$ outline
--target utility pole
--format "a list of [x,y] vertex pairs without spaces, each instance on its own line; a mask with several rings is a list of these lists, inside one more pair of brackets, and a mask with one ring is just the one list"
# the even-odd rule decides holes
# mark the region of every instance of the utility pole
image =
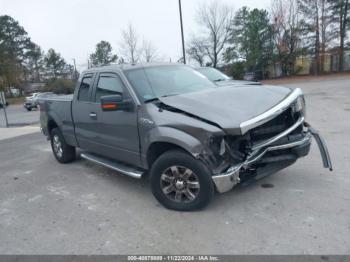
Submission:
[[0,92],[0,102],[2,103],[4,112],[5,120],[6,129],[8,126],[8,121],[6,109],[6,101],[4,92]]
[[74,80],[78,79],[77,78],[77,73],[76,62],[75,58],[71,59],[73,60],[74,66]]
[[185,48],[184,36],[183,27],[182,12],[181,4],[181,0],[179,0],[179,7],[180,21],[181,31],[182,43],[183,59],[184,64],[186,64]]

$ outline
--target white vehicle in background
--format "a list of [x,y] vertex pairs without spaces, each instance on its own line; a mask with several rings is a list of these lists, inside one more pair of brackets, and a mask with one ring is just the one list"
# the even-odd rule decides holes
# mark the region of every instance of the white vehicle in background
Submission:
[[206,77],[215,84],[220,87],[228,86],[232,86],[253,85],[261,85],[261,83],[252,81],[254,79],[248,79],[251,81],[244,80],[240,80],[232,79],[234,78],[228,76],[217,69],[212,67],[198,67],[200,68],[195,68],[195,69]]
[[32,95],[25,98],[24,107],[28,110],[26,111],[30,111],[34,108],[37,108],[37,106],[34,101],[34,99],[41,93],[39,92],[35,93],[32,94]]
[[42,92],[44,93],[36,92],[38,93],[33,93],[31,96],[27,97],[26,98],[24,105],[25,108],[29,111],[30,111],[34,108],[37,109],[39,104],[39,100],[46,97],[50,96],[54,94],[53,92]]

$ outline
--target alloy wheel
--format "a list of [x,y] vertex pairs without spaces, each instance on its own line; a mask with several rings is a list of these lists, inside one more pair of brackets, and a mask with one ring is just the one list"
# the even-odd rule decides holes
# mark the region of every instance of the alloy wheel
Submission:
[[190,169],[182,166],[171,166],[162,172],[160,179],[160,184],[162,192],[166,195],[166,197],[173,201],[178,202],[184,202],[186,203],[194,201],[197,197],[199,193],[200,189],[200,185],[198,176]]
[[57,157],[62,158],[63,154],[62,144],[60,140],[58,135],[55,135],[53,138],[53,147],[54,151],[57,156]]

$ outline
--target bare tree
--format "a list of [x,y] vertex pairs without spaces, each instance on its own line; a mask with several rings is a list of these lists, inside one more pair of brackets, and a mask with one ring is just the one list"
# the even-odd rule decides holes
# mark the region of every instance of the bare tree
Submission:
[[315,67],[313,72],[317,74],[324,71],[324,61],[326,47],[331,39],[335,36],[329,28],[331,24],[331,10],[329,0],[298,0],[299,6],[302,16],[302,22],[304,29],[304,37],[308,43],[309,42],[310,46],[306,45],[306,49],[311,49],[314,56],[314,60]]
[[143,38],[142,51],[142,57],[145,62],[150,62],[154,61],[157,57],[157,50],[156,48],[151,41],[144,39]]
[[207,55],[207,45],[206,40],[198,37],[192,36],[192,37],[187,47],[187,52],[190,58],[197,62],[200,66],[204,66],[205,64],[206,59]]
[[319,0],[320,2],[320,32],[321,36],[320,38],[321,60],[321,72],[324,72],[326,49],[334,37],[335,33],[334,35],[332,20],[332,16],[330,12],[330,5],[329,0]]
[[211,62],[213,67],[216,67],[221,58],[220,56],[229,37],[229,31],[228,29],[232,20],[233,14],[232,9],[228,6],[224,4],[217,0],[213,0],[207,4],[202,4],[197,11],[197,22],[203,29],[205,36],[208,45],[205,45],[206,52]]
[[338,29],[337,32],[339,36],[339,61],[338,70],[340,71],[344,70],[344,63],[345,59],[344,57],[345,45],[345,41],[347,38],[348,31],[350,26],[350,1],[348,0],[329,0],[331,6],[332,12],[332,19],[335,24],[337,24]]
[[273,0],[272,5],[272,10],[271,10],[274,38],[274,44],[277,51],[278,56],[278,60],[282,66],[282,73],[285,75],[290,74],[294,74],[295,66],[296,59],[299,54],[301,42],[301,34],[300,13],[298,4],[296,0]]
[[140,52],[138,38],[137,32],[131,23],[129,23],[127,29],[123,30],[122,31],[122,41],[120,44],[120,51],[125,61],[133,64],[138,62],[140,58]]

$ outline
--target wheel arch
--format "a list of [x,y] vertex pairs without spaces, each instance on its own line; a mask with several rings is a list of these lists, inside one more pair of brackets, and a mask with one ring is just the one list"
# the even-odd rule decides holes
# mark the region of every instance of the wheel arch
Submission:
[[148,137],[149,138],[147,142],[148,146],[145,155],[145,160],[149,169],[150,169],[155,160],[162,154],[167,151],[172,150],[179,150],[187,153],[198,159],[200,155],[203,150],[203,146],[201,142],[196,138],[180,130],[167,127],[159,128],[155,131],[150,133]]
[[167,142],[154,142],[149,146],[146,157],[148,167],[150,168],[157,159],[164,153],[171,150],[177,150],[182,151],[188,153],[191,153],[189,152],[180,146],[176,144]]
[[48,120],[47,127],[49,137],[51,138],[51,133],[54,128],[59,128],[58,124],[57,123],[53,118],[49,118]]
[[48,111],[46,118],[47,116],[47,124],[46,126],[48,134],[48,136],[51,140],[51,132],[54,128],[58,128],[61,132],[64,131],[60,128],[62,128],[62,121],[60,119],[59,115],[52,111],[50,111],[49,113]]

